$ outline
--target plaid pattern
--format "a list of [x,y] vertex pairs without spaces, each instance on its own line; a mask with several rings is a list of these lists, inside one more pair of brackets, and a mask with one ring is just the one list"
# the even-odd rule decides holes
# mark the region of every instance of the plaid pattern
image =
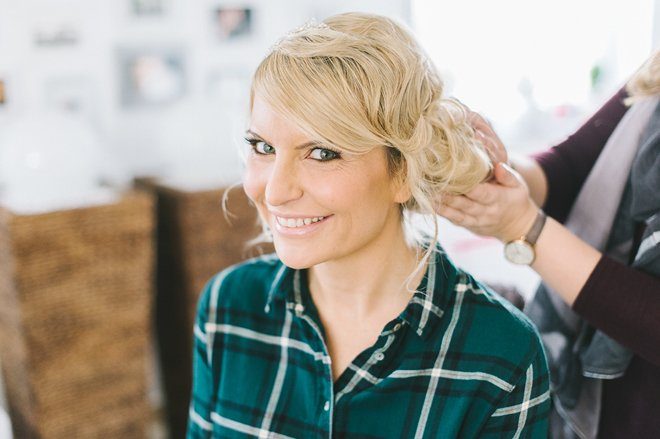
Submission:
[[394,438],[546,437],[550,405],[548,371],[540,340],[534,328],[522,314],[453,265],[441,251],[436,252],[418,289],[402,314],[386,325],[375,344],[361,353],[334,383],[322,327],[307,287],[306,271],[287,268],[274,256],[252,260],[228,269],[215,276],[206,287],[200,300],[194,334],[194,383],[189,415],[188,438],[316,438],[327,437]]

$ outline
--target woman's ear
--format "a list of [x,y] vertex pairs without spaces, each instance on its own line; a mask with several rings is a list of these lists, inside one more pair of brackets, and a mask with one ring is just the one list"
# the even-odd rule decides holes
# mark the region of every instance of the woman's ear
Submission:
[[388,169],[390,173],[394,201],[399,204],[404,204],[412,198],[412,192],[409,185],[407,176],[408,174],[405,160],[399,150],[394,148],[387,149]]
[[399,204],[404,204],[410,200],[412,196],[412,192],[410,188],[407,179],[402,175],[394,178],[394,183],[393,187],[394,191],[394,201]]

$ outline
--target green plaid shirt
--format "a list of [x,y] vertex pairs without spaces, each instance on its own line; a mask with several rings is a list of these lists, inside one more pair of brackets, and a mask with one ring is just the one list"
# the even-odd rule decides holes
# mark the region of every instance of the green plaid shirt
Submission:
[[425,438],[520,437],[546,438],[550,405],[548,371],[539,336],[529,321],[517,310],[457,268],[439,251],[405,310],[385,326],[376,343],[358,355],[334,383],[323,329],[308,289],[307,271],[287,268],[274,256],[251,260],[223,271],[209,282],[200,299],[194,334],[194,379],[187,438],[313,438],[342,437],[379,438]]

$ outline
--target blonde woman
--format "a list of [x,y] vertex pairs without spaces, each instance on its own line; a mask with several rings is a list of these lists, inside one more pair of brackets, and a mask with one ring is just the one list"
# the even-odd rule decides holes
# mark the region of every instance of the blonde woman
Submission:
[[201,297],[195,332],[194,385],[189,417],[188,437],[390,437],[394,438],[477,437],[546,437],[549,402],[547,368],[539,337],[524,316],[451,263],[437,244],[437,226],[432,237],[416,239],[407,229],[409,212],[432,214],[439,193],[464,194],[490,175],[490,163],[460,104],[443,96],[442,84],[431,64],[408,32],[391,20],[380,16],[352,13],[331,17],[323,22],[294,31],[280,40],[258,67],[252,83],[244,188],[274,240],[276,255],[251,260],[221,272],[209,282]]
[[[449,219],[478,233],[498,237],[511,249],[525,245],[535,219],[544,217],[537,206],[542,206],[549,218],[535,234],[535,242],[524,251],[511,253],[507,256],[536,270],[544,282],[525,311],[539,328],[547,349],[554,393],[551,433],[556,438],[601,438],[658,437],[660,429],[660,104],[660,51],[656,51],[622,90],[613,97],[582,127],[565,141],[531,160],[519,157],[510,159],[518,172],[502,164],[495,166],[495,182],[480,185],[463,196],[447,196],[439,211]],[[502,161],[508,160],[503,146],[491,128],[482,121],[476,124]]]

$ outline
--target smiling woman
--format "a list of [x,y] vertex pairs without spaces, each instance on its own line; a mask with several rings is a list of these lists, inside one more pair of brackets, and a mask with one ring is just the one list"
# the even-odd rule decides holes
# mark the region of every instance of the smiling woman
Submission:
[[338,15],[294,31],[278,42],[258,67],[252,83],[244,188],[273,239],[276,253],[223,270],[209,282],[200,299],[195,334],[194,382],[188,437],[331,437],[335,436],[406,437],[546,436],[549,403],[547,368],[538,336],[524,316],[456,267],[447,258],[437,243],[437,225],[433,237],[415,238],[407,232],[407,211],[432,215],[435,201],[445,193],[463,194],[488,177],[491,164],[469,123],[467,110],[457,101],[443,97],[441,79],[411,35],[400,25],[384,17],[353,13]]
[[[253,100],[249,141],[253,150],[248,158],[244,185],[246,192],[255,204],[272,233],[278,256],[289,267],[302,269],[328,262],[337,265],[346,261],[358,261],[376,249],[389,250],[394,242],[404,244],[400,205],[409,199],[411,193],[402,182],[391,178],[387,168],[387,151],[383,148],[374,148],[362,154],[346,151],[342,152],[319,141],[313,141],[294,123],[283,117],[258,95]],[[413,261],[415,256],[411,251],[408,260]]]

